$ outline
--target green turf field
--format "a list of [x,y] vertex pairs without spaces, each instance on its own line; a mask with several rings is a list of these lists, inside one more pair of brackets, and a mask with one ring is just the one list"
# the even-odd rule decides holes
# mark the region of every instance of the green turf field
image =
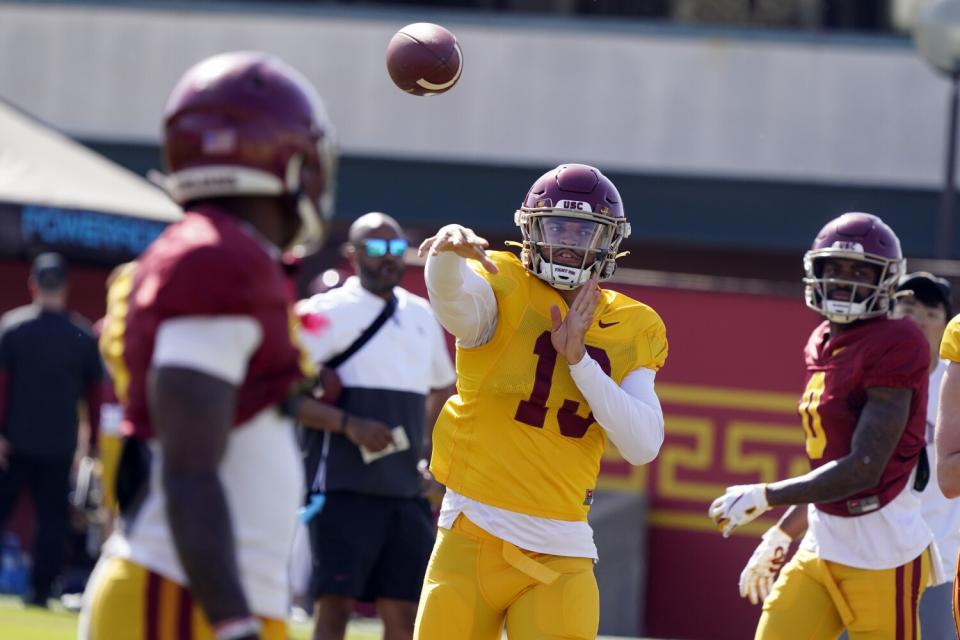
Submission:
[[[77,615],[66,611],[57,605],[51,610],[23,607],[18,598],[7,596],[0,596],[0,640],[72,640],[76,639]],[[350,623],[346,640],[379,640],[382,636],[382,626],[378,620],[359,619]],[[289,626],[291,640],[309,640],[311,627],[308,622],[291,622]],[[618,640],[612,636],[600,636],[597,640]],[[640,640],[644,639],[619,638],[619,640]]]
[[[72,640],[76,638],[77,616],[58,607],[49,611],[36,608],[24,608],[16,597],[0,597],[0,638],[7,640]],[[374,621],[358,621],[351,624],[348,633],[348,640],[373,640],[381,636],[380,625]],[[291,636],[294,640],[307,640],[310,635],[309,623],[290,624]]]

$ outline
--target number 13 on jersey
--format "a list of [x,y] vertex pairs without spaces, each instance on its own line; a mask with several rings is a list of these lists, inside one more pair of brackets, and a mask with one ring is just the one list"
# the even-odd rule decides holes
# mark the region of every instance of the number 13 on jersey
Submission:
[[[534,352],[538,357],[533,389],[529,398],[520,402],[515,413],[515,420],[536,428],[543,428],[548,411],[547,402],[553,381],[553,375],[558,355],[552,344],[550,331],[543,331],[535,342]],[[579,402],[564,398],[562,405],[558,410],[557,418],[561,434],[568,437],[582,438],[591,424],[595,421],[592,411],[587,417],[582,417],[577,414]],[[606,352],[598,347],[586,345],[586,350],[608,376],[611,372],[611,363]]]

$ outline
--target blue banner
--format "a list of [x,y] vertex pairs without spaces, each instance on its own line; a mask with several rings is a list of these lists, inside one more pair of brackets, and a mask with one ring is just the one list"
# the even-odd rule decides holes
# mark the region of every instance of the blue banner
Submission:
[[161,222],[101,213],[31,205],[26,205],[21,208],[20,227],[22,241],[29,244],[40,243],[47,245],[66,245],[80,249],[137,255],[162,232],[166,224]]

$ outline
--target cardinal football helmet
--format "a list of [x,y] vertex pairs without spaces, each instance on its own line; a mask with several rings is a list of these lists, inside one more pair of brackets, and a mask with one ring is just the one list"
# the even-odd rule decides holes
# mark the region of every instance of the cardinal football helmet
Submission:
[[307,79],[278,58],[257,52],[235,52],[212,56],[190,68],[179,81],[168,100],[164,114],[163,156],[168,174],[165,185],[172,198],[183,205],[202,198],[233,196],[276,196],[283,199],[291,213],[300,217],[300,231],[293,243],[302,253],[322,242],[332,211],[336,157],[333,130],[320,99]]
[[625,218],[621,198],[614,184],[596,168],[581,164],[564,164],[546,173],[533,184],[520,207],[515,213],[515,223],[521,228],[523,241],[521,259],[526,269],[558,289],[574,289],[584,284],[594,272],[601,281],[609,279],[615,271],[620,243],[630,235],[630,225]]
[[[805,299],[807,306],[834,322],[845,323],[886,315],[891,308],[898,280],[906,269],[906,262],[902,255],[899,239],[890,227],[878,217],[867,213],[846,213],[828,223],[817,235],[811,248],[804,256],[805,283]],[[823,277],[824,264],[827,259],[855,260],[878,266],[880,270],[878,281],[872,284]],[[851,300],[832,300],[827,297],[828,286],[841,285],[852,287]],[[858,293],[864,289],[868,294],[858,301]]]

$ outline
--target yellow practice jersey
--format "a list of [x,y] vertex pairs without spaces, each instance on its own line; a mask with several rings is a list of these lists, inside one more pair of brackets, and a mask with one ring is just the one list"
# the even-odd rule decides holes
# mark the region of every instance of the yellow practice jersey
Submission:
[[942,337],[940,348],[940,357],[955,362],[960,362],[960,314],[951,319]]
[[[499,268],[499,274],[490,274],[472,260],[470,266],[491,284],[498,304],[497,328],[489,342],[473,348],[457,348],[458,393],[447,402],[436,424],[431,469],[438,480],[458,493],[487,504],[528,515],[574,521],[586,521],[606,439],[569,372],[567,361],[552,347],[550,309],[555,304],[565,315],[568,307],[556,290],[527,271],[513,253],[490,251],[489,255]],[[652,308],[616,292],[604,289],[585,342],[589,353],[618,385],[629,372],[641,368],[660,369],[668,353],[664,323]]]

